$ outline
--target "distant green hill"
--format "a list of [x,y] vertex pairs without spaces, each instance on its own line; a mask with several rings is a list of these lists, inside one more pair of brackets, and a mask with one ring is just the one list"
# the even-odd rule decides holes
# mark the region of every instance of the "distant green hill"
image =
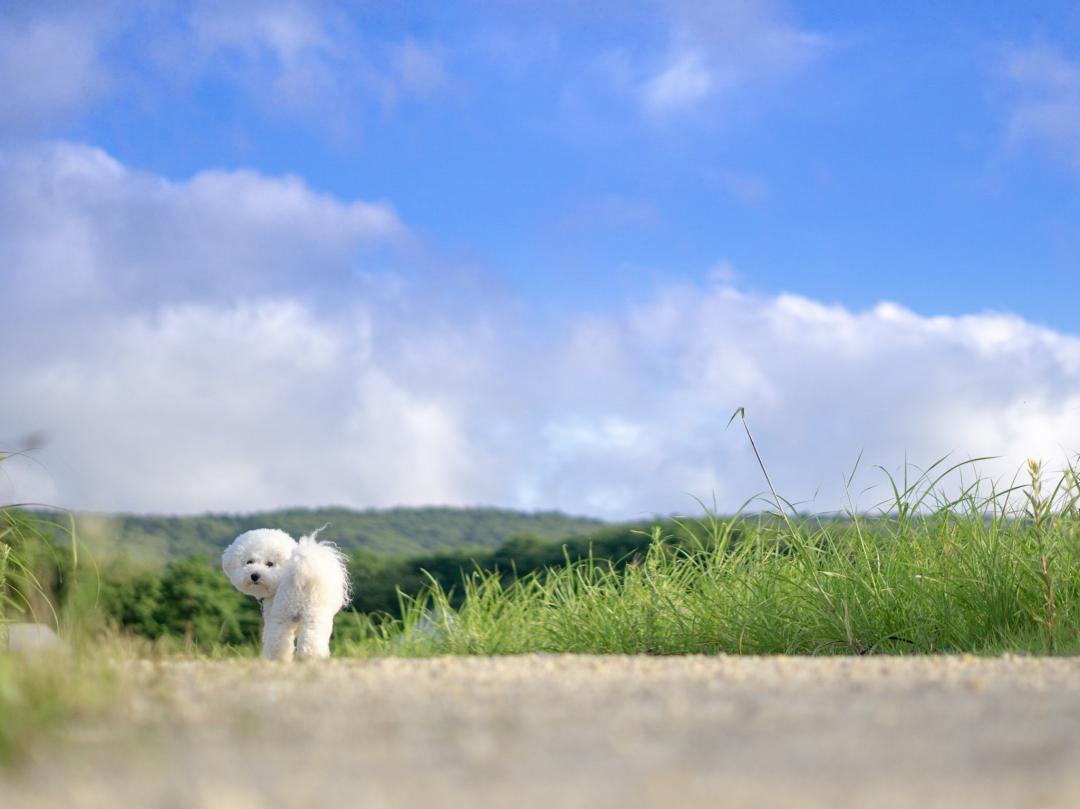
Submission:
[[558,512],[522,512],[490,508],[424,507],[358,511],[342,508],[294,509],[239,515],[213,514],[194,516],[146,516],[87,513],[75,515],[80,539],[98,554],[106,556],[121,555],[139,563],[159,565],[176,558],[199,554],[214,557],[239,533],[257,527],[278,527],[297,537],[331,523],[321,537],[334,541],[348,553],[362,548],[384,556],[404,557],[465,548],[497,548],[513,537],[527,536],[543,540],[559,540],[593,531],[606,524],[596,519],[568,516]]

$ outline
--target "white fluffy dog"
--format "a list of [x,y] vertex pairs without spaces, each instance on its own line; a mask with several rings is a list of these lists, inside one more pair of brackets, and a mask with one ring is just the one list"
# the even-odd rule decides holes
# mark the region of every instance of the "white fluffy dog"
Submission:
[[260,599],[263,617],[263,658],[289,662],[295,653],[300,659],[330,657],[329,640],[332,632],[334,615],[350,601],[350,586],[342,553],[333,543],[319,542],[315,538],[321,529],[296,541],[284,531],[264,528],[248,531],[238,536],[223,553],[222,566],[233,585],[242,592]]

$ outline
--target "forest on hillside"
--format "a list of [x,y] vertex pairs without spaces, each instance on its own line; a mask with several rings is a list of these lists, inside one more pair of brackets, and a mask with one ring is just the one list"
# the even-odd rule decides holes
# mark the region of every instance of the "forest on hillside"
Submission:
[[380,556],[407,557],[460,549],[495,549],[514,537],[528,536],[543,541],[554,541],[600,529],[605,523],[591,518],[569,516],[559,512],[524,512],[492,508],[428,507],[362,511],[334,507],[309,509],[298,508],[247,514],[217,514],[174,516],[81,513],[74,515],[78,538],[96,555],[109,560],[121,558],[140,566],[159,568],[173,560],[198,556],[215,557],[240,533],[255,528],[274,526],[298,538],[328,524],[320,538],[333,541],[347,553],[366,551]]

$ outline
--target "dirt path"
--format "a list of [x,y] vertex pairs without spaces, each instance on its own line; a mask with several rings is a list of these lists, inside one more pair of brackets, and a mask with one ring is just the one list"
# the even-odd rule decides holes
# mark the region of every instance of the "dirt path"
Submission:
[[239,809],[327,804],[376,809],[406,807],[717,807],[1035,807],[1080,807],[1080,659],[864,658],[653,658],[529,656],[513,658],[345,661],[288,667],[250,662],[187,662],[133,665],[131,698],[113,721],[77,728],[62,748],[46,751],[18,774],[0,774],[0,807],[107,807]]

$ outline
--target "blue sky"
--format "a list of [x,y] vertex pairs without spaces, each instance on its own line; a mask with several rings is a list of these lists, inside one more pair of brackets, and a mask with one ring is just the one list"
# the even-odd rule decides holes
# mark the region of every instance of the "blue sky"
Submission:
[[[159,11],[117,8],[117,32],[103,35],[109,86],[96,103],[48,128],[50,134],[96,144],[126,164],[179,180],[207,166],[299,174],[316,189],[342,197],[387,199],[435,249],[469,262],[531,296],[600,306],[671,275],[700,279],[716,262],[730,262],[746,286],[765,291],[789,290],[863,307],[885,296],[930,314],[1004,308],[1056,326],[1069,327],[1069,298],[1077,289],[1076,173],[1037,137],[1010,132],[1022,107],[1054,89],[1010,77],[1011,62],[1040,50],[1064,60],[1080,20],[1074,7],[1024,4],[828,4],[731,10],[729,3],[642,6],[627,14],[616,4],[589,8],[477,4],[419,4],[418,11],[369,12],[308,4],[280,18],[312,27],[291,56],[242,11],[220,23],[219,49],[184,74],[190,5]],[[682,60],[713,86],[650,107],[643,87]],[[789,37],[790,42],[752,44],[731,54],[732,38]],[[154,45],[154,32],[179,52],[163,58]],[[727,32],[728,17],[751,16]]]
[[[1075,318],[1080,218],[1080,6],[1067,4],[718,2],[520,3],[8,3],[0,14],[0,84],[17,89],[0,104],[1,276],[19,313],[3,327],[34,350],[3,355],[21,393],[0,407],[0,441],[47,433],[42,465],[20,468],[9,495],[51,498],[76,507],[145,510],[251,509],[286,504],[440,502],[562,508],[617,517],[678,509],[692,493],[735,506],[760,485],[737,437],[718,428],[736,406],[749,406],[796,498],[826,509],[840,504],[835,482],[862,449],[893,466],[906,455],[1002,454],[1002,469],[1031,453],[1064,457],[1080,444],[1080,347]],[[335,457],[322,475],[278,472],[262,445],[282,433]],[[232,360],[262,401],[247,414],[227,389]],[[189,451],[189,476],[158,464]],[[307,405],[307,384],[334,392]],[[303,347],[267,359],[267,344]]]

